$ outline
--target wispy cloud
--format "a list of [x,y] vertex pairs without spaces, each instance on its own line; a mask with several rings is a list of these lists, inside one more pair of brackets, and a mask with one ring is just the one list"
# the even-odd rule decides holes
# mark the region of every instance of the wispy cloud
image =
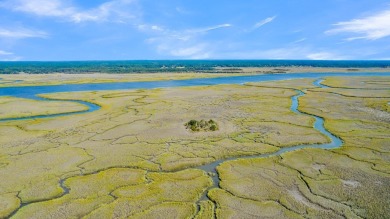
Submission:
[[289,47],[284,47],[268,49],[260,50],[239,51],[235,52],[226,52],[218,57],[216,58],[227,59],[231,58],[234,59],[284,59],[300,59],[323,60],[335,60],[352,59],[349,56],[341,55],[337,52],[324,50],[320,50],[313,48],[309,47],[295,46],[287,46]]
[[123,22],[127,19],[133,18],[135,15],[128,12],[129,10],[129,5],[133,4],[136,0],[113,0],[102,4],[97,7],[90,9],[83,10],[73,5],[69,1],[61,0],[6,0],[0,3],[0,7],[15,11],[27,13],[43,17],[55,17],[62,18],[69,21],[77,23],[81,22],[92,21],[104,21],[113,20]]
[[193,13],[185,8],[181,7],[177,7],[175,8],[178,13],[181,14],[187,15]]
[[209,45],[205,44],[200,43],[192,46],[186,47],[181,47],[170,50],[170,54],[177,57],[181,57],[195,59],[205,59],[210,58],[210,55],[208,51],[206,50],[208,46]]
[[[22,27],[9,29],[7,28],[1,28],[0,26],[0,39],[6,39],[5,42],[13,44],[13,42],[26,38],[48,38],[49,36],[46,32],[42,31],[24,28]],[[15,53],[4,50],[0,50],[0,61],[18,61],[22,60],[22,57],[14,54]],[[11,47],[8,44],[7,47]]]
[[232,26],[231,24],[220,24],[222,25],[218,25],[205,28],[201,29],[197,29],[189,30],[186,32],[191,32],[200,33],[207,32],[223,28],[233,27]]
[[147,43],[154,46],[159,53],[172,56],[179,58],[200,59],[210,58],[211,57],[213,45],[202,38],[204,36],[215,30],[232,27],[232,24],[222,24],[218,25],[208,27],[179,30],[173,30],[159,26],[155,25],[139,25],[137,29],[155,35],[146,40]]
[[168,29],[158,25],[141,24],[137,26],[139,30],[147,32],[149,31],[163,33],[167,35],[176,36],[183,35],[181,36],[188,35],[194,35],[206,33],[210,31],[211,31],[224,28],[232,27],[232,25],[230,24],[222,24],[208,27],[200,28],[189,29],[177,31]]
[[16,56],[15,56],[13,52],[6,51],[2,50],[0,50],[0,61],[18,61],[22,59],[22,57]]
[[216,58],[227,59],[281,59],[302,59],[304,58],[303,54],[307,54],[308,53],[308,49],[301,47],[290,47],[286,48],[282,48],[264,49],[243,50],[237,49],[237,51],[233,51],[222,53],[224,54],[218,54],[220,55]]
[[256,23],[252,28],[252,30],[255,30],[265,25],[266,24],[267,24],[273,21],[276,17],[277,16],[272,16],[274,17],[269,17]]
[[12,55],[13,53],[1,50],[0,51],[0,55]]
[[0,7],[6,8],[15,11],[17,11],[29,13],[41,16],[65,16],[73,12],[75,10],[74,9],[68,6],[64,5],[62,1],[58,0],[6,0],[1,3],[0,2]]
[[307,40],[307,38],[302,38],[300,39],[299,39],[295,41],[294,41],[290,44],[295,44],[303,42]]
[[0,58],[0,61],[19,61],[23,59],[20,57],[13,57],[11,58]]
[[317,53],[312,53],[307,55],[306,57],[309,59],[314,60],[341,60],[350,59],[346,56],[342,56],[331,52],[315,52]]
[[18,28],[10,29],[0,28],[0,38],[42,38],[47,38],[48,36],[48,34],[46,32],[42,31],[34,30],[23,28]]
[[354,19],[349,21],[339,22],[334,24],[335,28],[330,30],[326,31],[327,34],[350,33],[354,34],[354,36],[347,38],[348,41],[360,39],[375,40],[390,36],[390,9],[383,11],[377,13],[377,14],[358,19]]
[[157,25],[142,24],[138,24],[137,27],[137,28],[139,31],[148,32],[164,32],[165,30],[165,28],[161,26]]

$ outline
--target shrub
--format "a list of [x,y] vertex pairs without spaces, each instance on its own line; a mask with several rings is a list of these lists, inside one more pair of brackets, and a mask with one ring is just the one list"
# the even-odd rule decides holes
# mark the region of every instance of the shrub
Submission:
[[195,120],[190,120],[189,122],[185,123],[186,128],[189,129],[194,132],[205,131],[215,131],[219,129],[217,123],[211,119],[208,121],[206,121],[202,119],[202,120],[199,121]]
[[218,129],[216,125],[214,124],[210,126],[210,130],[212,131],[216,131]]

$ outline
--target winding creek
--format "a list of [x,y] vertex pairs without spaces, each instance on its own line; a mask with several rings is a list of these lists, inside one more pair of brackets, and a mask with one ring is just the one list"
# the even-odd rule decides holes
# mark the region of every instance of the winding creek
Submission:
[[[215,188],[219,188],[219,184],[220,180],[217,170],[216,171],[217,166],[224,162],[242,159],[259,158],[263,158],[280,155],[284,153],[293,151],[305,148],[312,148],[333,149],[341,147],[343,143],[342,140],[325,129],[324,124],[324,118],[299,111],[299,98],[305,95],[304,91],[296,90],[298,94],[291,97],[292,103],[290,108],[294,113],[299,114],[307,115],[313,117],[315,120],[313,128],[329,138],[330,142],[322,144],[308,144],[282,148],[276,152],[259,155],[244,156],[228,158],[216,161],[197,168],[205,171],[209,173],[213,180],[213,184],[202,196],[200,200],[208,200],[207,193],[209,189]],[[324,79],[318,79],[312,83],[314,85],[321,88],[325,88],[328,87],[321,84]]]
[[[132,89],[148,89],[168,87],[197,86],[208,85],[231,84],[243,84],[249,82],[255,82],[281,80],[304,78],[311,78],[316,79],[312,84],[320,88],[327,88],[327,86],[321,84],[322,78],[332,76],[390,76],[390,73],[319,73],[309,74],[282,74],[268,75],[240,76],[220,78],[196,79],[169,81],[147,82],[129,82],[115,83],[93,84],[75,84],[48,86],[14,87],[0,88],[0,96],[10,96],[33,99],[43,101],[66,101],[60,100],[43,98],[38,96],[39,94],[48,93],[64,92],[87,91],[109,90]],[[201,196],[197,203],[199,212],[200,206],[200,201],[209,200],[207,196],[208,191],[213,188],[219,188],[220,180],[216,167],[224,162],[240,159],[257,158],[262,158],[281,155],[281,154],[305,148],[313,148],[332,149],[340,147],[343,143],[341,139],[324,128],[324,118],[299,111],[299,98],[305,95],[305,90],[296,90],[297,94],[291,97],[292,103],[290,109],[295,113],[310,116],[315,119],[313,128],[329,138],[329,143],[321,144],[314,144],[300,145],[284,148],[272,153],[257,155],[234,157],[218,160],[203,166],[195,167],[195,168],[208,172],[214,183]],[[66,113],[47,115],[42,115],[19,118],[0,119],[0,122],[44,118],[51,118],[59,116],[64,116],[92,112],[101,108],[93,103],[77,100],[65,100],[75,102],[88,106],[88,110]],[[61,179],[60,184],[64,192],[61,196],[69,193],[69,188],[63,185],[65,179]],[[11,215],[13,216],[20,208],[32,203],[24,203]]]

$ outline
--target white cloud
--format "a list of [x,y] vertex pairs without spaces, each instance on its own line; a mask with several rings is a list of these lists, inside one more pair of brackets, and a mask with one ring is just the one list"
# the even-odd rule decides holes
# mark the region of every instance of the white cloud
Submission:
[[307,40],[307,38],[302,38],[300,39],[299,39],[295,41],[294,41],[290,44],[295,44],[303,42]]
[[183,37],[173,37],[169,35],[158,36],[153,38],[149,38],[146,42],[155,47],[158,53],[175,57],[179,58],[198,59],[205,58],[209,58],[211,50],[211,45],[193,36]]
[[152,30],[157,31],[162,31],[165,30],[161,27],[156,25],[152,25],[151,28]]
[[289,59],[293,60],[300,59],[325,60],[334,60],[351,59],[351,57],[338,54],[337,52],[323,50],[319,52],[315,49],[309,47],[295,46],[288,46],[290,47],[279,48],[275,48],[263,50],[251,50],[247,51],[227,52],[221,54],[215,58],[226,59]]
[[252,30],[258,29],[259,28],[264,25],[273,21],[276,17],[277,16],[272,16],[274,17],[269,17],[261,21],[260,21],[253,26]]
[[34,30],[23,28],[10,29],[0,28],[0,38],[47,38],[48,36],[48,34],[47,33],[42,31]]
[[71,15],[71,19],[75,22],[94,21],[106,21],[111,20],[119,22],[125,23],[129,20],[134,19],[139,16],[137,11],[133,8],[129,10],[129,6],[135,5],[135,0],[113,0],[102,4],[99,7],[84,11],[79,10]]
[[0,51],[0,55],[12,55],[13,53],[1,50]]
[[201,59],[209,58],[211,57],[213,45],[203,40],[202,37],[212,31],[225,28],[228,28],[232,26],[231,24],[223,24],[202,28],[188,29],[177,31],[179,30],[172,30],[155,25],[148,25],[144,24],[142,25],[138,25],[138,30],[146,32],[155,36],[153,36],[146,40],[147,43],[155,47],[157,51],[162,54],[167,55],[173,56],[178,58]]
[[222,59],[300,59],[304,57],[301,54],[307,53],[306,49],[302,48],[294,47],[292,48],[279,48],[260,50],[243,50],[235,49],[239,51],[234,51],[232,52],[230,51],[222,53],[219,53],[217,58]]
[[2,50],[0,50],[0,61],[18,61],[22,59],[22,57],[16,56],[15,57],[14,53]]
[[178,13],[181,14],[185,14],[183,15],[190,14],[192,13],[188,10],[184,8],[180,7],[177,7],[175,8]]
[[209,46],[206,44],[197,44],[199,45],[195,45],[188,47],[184,47],[175,49],[170,51],[170,54],[177,57],[188,57],[192,59],[205,59],[210,57],[210,55],[206,50],[206,48]]
[[12,57],[8,58],[0,58],[0,61],[18,61],[22,60],[22,57]]
[[69,1],[61,0],[7,0],[1,3],[0,2],[0,7],[6,8],[12,10],[31,14],[43,17],[56,17],[65,19],[76,23],[90,21],[103,21],[112,20],[120,22],[125,22],[126,19],[130,19],[135,17],[135,15],[128,12],[129,10],[129,5],[132,5],[136,0],[113,0],[102,4],[95,8],[84,10],[80,9],[75,6],[70,4]]
[[385,10],[373,15],[366,17],[358,19],[354,19],[349,21],[339,22],[334,24],[335,28],[325,32],[328,34],[349,33],[356,35],[345,39],[349,41],[360,39],[372,40],[376,40],[382,38],[390,36],[390,10]]
[[183,36],[185,36],[202,34],[211,31],[224,28],[232,27],[232,25],[230,24],[224,24],[213,26],[202,28],[193,29],[189,29],[178,31],[170,30],[165,28],[161,26],[155,25],[141,24],[137,26],[138,30],[148,32],[148,31],[164,33],[162,34],[166,35],[170,35],[171,37],[178,38],[187,38]]
[[316,53],[312,53],[307,55],[307,58],[313,60],[344,60],[349,58],[345,56],[341,56],[330,52],[318,52]]
[[279,48],[267,50],[258,54],[262,56],[262,58],[271,59],[301,59],[302,55],[306,53],[307,53],[307,49],[298,47],[294,47],[290,48]]
[[201,29],[195,29],[186,31],[189,32],[202,33],[211,31],[223,28],[233,27],[232,26],[231,24],[220,24],[222,25],[218,25],[205,28]]
[[164,28],[160,26],[156,25],[140,24],[135,27],[140,31],[148,32],[149,31],[164,31]]
[[74,9],[68,6],[66,6],[59,0],[7,0],[0,4],[0,6],[16,11],[19,11],[33,14],[43,16],[64,16],[72,12]]

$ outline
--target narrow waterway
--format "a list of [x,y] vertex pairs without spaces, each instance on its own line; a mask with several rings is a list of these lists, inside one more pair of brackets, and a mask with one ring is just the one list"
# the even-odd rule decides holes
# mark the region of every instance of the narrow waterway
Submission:
[[37,96],[34,96],[33,100],[46,101],[67,102],[72,102],[77,103],[83,105],[87,107],[87,109],[79,111],[68,112],[62,113],[57,113],[45,115],[39,115],[23,117],[8,118],[0,119],[0,122],[14,121],[21,120],[32,120],[36,119],[53,118],[63,116],[67,116],[71,115],[89,113],[100,109],[101,107],[98,105],[94,103],[80,100],[69,100],[53,99],[45,98]]
[[[297,95],[292,96],[291,99],[292,103],[290,108],[293,112],[297,114],[310,116],[314,118],[315,120],[313,128],[321,133],[326,136],[327,136],[330,141],[329,143],[319,144],[306,144],[283,148],[275,152],[266,154],[246,156],[234,157],[218,160],[212,163],[198,167],[197,169],[205,170],[211,176],[213,181],[213,185],[205,191],[200,200],[201,201],[210,199],[207,196],[208,191],[213,188],[219,188],[220,180],[217,169],[216,171],[217,166],[224,162],[229,161],[241,159],[262,158],[280,155],[284,153],[301,149],[306,148],[313,148],[332,149],[341,147],[343,143],[341,139],[328,131],[324,126],[324,118],[306,113],[299,110],[299,98],[305,95],[305,91],[297,90]],[[312,84],[323,89],[327,87],[321,84],[322,79],[316,79]]]

